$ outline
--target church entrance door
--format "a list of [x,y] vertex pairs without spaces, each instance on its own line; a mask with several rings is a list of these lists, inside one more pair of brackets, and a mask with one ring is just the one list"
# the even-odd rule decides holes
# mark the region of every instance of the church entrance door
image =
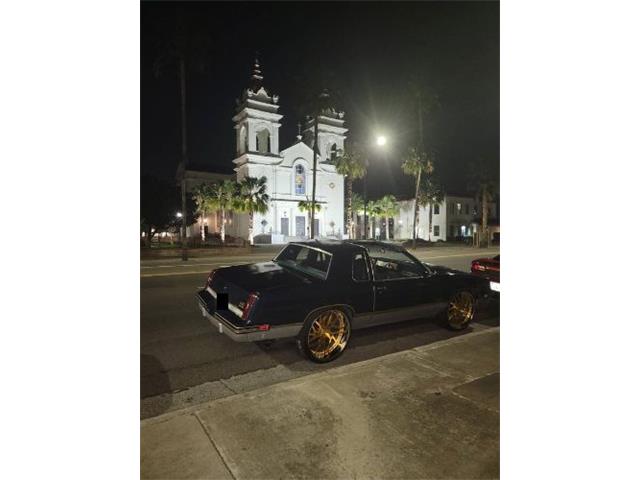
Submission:
[[289,234],[289,218],[281,218],[281,224],[280,233],[283,235],[288,236]]
[[295,218],[296,236],[299,237],[304,237],[306,236],[305,231],[305,217],[303,216],[296,216]]

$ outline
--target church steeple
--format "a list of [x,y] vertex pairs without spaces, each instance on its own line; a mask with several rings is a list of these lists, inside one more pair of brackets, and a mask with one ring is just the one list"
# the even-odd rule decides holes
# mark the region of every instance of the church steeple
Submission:
[[334,159],[338,156],[339,152],[344,150],[344,142],[348,129],[344,127],[344,112],[336,110],[332,103],[331,98],[327,90],[325,88],[318,97],[316,105],[316,116],[308,116],[303,135],[304,141],[309,147],[313,148],[314,140],[314,129],[316,118],[318,122],[318,150],[320,157],[320,162],[325,162]]
[[254,93],[257,93],[262,86],[263,78],[257,54],[256,55],[253,67],[253,71],[251,77],[251,88]]
[[[236,100],[236,114],[233,118],[237,135],[237,158],[233,161],[239,164],[252,160],[256,155],[277,156],[279,152],[279,131],[281,115],[277,113],[279,96],[270,94],[263,85],[264,78],[257,54],[252,67],[249,87],[243,90],[241,98]],[[245,154],[251,154],[253,158],[248,158]]]

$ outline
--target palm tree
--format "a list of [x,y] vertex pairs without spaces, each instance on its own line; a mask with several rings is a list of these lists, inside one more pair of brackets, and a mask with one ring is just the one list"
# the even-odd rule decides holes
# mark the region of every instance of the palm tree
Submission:
[[375,222],[377,218],[383,218],[383,207],[380,199],[377,200],[371,201],[368,202],[368,215],[372,221],[369,224],[369,238],[374,238],[375,230]]
[[343,155],[337,157],[334,164],[338,173],[345,176],[347,189],[347,231],[350,239],[355,238],[355,229],[353,221],[353,180],[363,178],[366,174],[366,169],[364,157],[362,150],[356,143],[350,145],[350,148],[346,149]]
[[416,184],[414,204],[414,220],[413,222],[412,247],[415,248],[416,242],[418,215],[418,211],[419,205],[418,200],[422,174],[431,175],[434,170],[433,153],[419,153],[417,149],[411,147],[402,165],[402,168],[405,174],[415,176],[416,178]]
[[[187,227],[187,188],[185,174],[188,163],[187,144],[186,95],[186,77],[188,68],[200,71],[206,70],[211,58],[210,51],[212,43],[208,30],[202,23],[201,19],[192,16],[187,18],[184,11],[180,10],[176,18],[175,28],[160,36],[158,40],[158,53],[154,61],[153,69],[157,77],[171,65],[177,66],[179,80],[181,139],[181,157],[177,171],[177,178],[180,182],[182,203],[181,207],[182,219],[181,233],[182,245],[182,260],[187,261],[186,231]],[[159,30],[164,31],[163,26],[158,24]]]
[[211,196],[212,189],[210,185],[205,183],[203,183],[194,188],[192,193],[192,197],[196,204],[197,213],[199,214],[199,218],[201,237],[202,242],[206,241],[205,229],[204,225],[206,214],[210,209],[212,201],[212,194]]
[[234,181],[230,180],[222,180],[210,186],[210,205],[212,209],[221,211],[221,225],[220,230],[221,240],[223,244],[225,243],[226,229],[226,211],[232,209],[234,204],[234,199],[236,196],[238,188],[238,184]]
[[423,207],[428,207],[428,240],[431,241],[431,240],[433,209],[433,205],[441,203],[444,199],[444,194],[443,189],[436,179],[428,177],[423,180],[420,190],[418,204]]
[[497,178],[495,166],[489,164],[489,162],[482,157],[479,161],[470,163],[468,170],[468,185],[470,190],[476,192],[476,199],[480,199],[482,212],[481,217],[481,228],[479,246],[488,246],[489,242],[487,225],[488,223],[488,203],[493,200],[498,193],[499,189],[499,181]]
[[358,229],[358,216],[364,213],[364,200],[362,196],[357,193],[353,193],[352,198],[352,224],[354,227],[354,238],[356,238],[356,233]]
[[396,197],[393,195],[386,195],[380,199],[379,204],[380,211],[381,215],[385,220],[385,226],[386,240],[390,240],[389,231],[389,219],[393,217],[399,213],[399,206]]
[[[302,200],[298,202],[298,207],[300,211],[307,213],[307,220],[310,226],[311,217],[311,213],[314,203],[306,196],[307,200]],[[321,210],[321,206],[319,203],[315,203],[315,212],[319,212]],[[313,233],[318,234],[318,231]]]
[[233,202],[233,208],[238,211],[248,213],[249,217],[248,235],[250,244],[253,245],[253,223],[254,213],[259,213],[263,214],[268,212],[269,208],[269,195],[266,193],[267,189],[267,178],[263,176],[259,178],[253,177],[246,177],[239,183],[236,195]]

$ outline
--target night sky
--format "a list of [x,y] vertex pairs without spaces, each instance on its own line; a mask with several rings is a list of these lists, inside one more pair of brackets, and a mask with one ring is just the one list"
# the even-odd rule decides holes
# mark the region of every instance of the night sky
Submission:
[[407,84],[412,77],[422,78],[440,97],[441,108],[427,119],[424,130],[427,145],[439,151],[437,169],[448,192],[463,192],[467,185],[466,165],[482,156],[493,163],[497,176],[499,160],[499,6],[498,2],[352,3],[173,3],[142,2],[141,11],[141,172],[172,180],[180,157],[179,85],[176,66],[169,64],[157,77],[152,66],[159,53],[161,41],[173,32],[179,14],[190,26],[192,32],[204,32],[212,41],[206,57],[207,70],[189,69],[187,81],[188,153],[191,166],[207,165],[209,170],[231,172],[236,145],[232,119],[236,99],[248,85],[253,59],[258,52],[267,91],[280,95],[281,114],[280,147],[284,149],[293,143],[309,97],[327,87],[337,108],[344,110],[348,136],[365,144],[378,132],[384,132],[392,142],[384,155],[372,149],[369,182],[370,195],[374,197],[387,193],[410,197],[411,181],[400,169],[403,153],[418,140],[415,105],[408,95]]

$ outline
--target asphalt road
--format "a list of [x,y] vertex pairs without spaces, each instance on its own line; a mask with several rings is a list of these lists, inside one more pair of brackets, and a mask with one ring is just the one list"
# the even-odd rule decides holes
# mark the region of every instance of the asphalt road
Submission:
[[[141,262],[141,398],[183,390],[208,382],[282,365],[292,369],[309,373],[431,343],[465,333],[452,332],[428,319],[372,328],[355,332],[345,353],[337,360],[327,365],[316,365],[302,359],[299,355],[293,340],[279,340],[268,348],[262,345],[237,343],[220,334],[201,316],[194,297],[197,289],[203,285],[209,271],[214,267],[268,260],[273,257],[273,249],[250,255],[195,259],[184,262],[177,260],[150,260]],[[418,250],[416,256],[424,261],[467,271],[473,258],[498,254],[498,249],[480,250],[465,247],[441,247],[430,250]],[[499,301],[488,301],[480,305],[477,319],[468,331],[499,324]]]

